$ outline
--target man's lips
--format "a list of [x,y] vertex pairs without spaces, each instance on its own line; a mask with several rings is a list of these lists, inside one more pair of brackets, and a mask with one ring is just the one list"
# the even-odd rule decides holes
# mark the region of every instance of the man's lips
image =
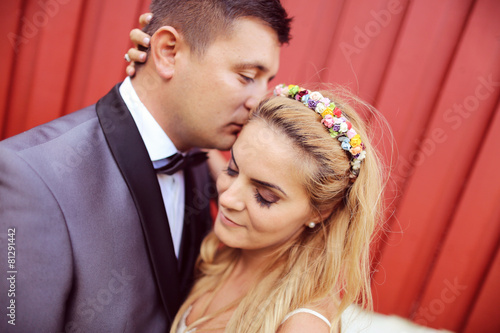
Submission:
[[222,212],[223,211],[219,211],[219,215],[220,219],[223,224],[228,226],[231,227],[240,227],[242,226],[238,224],[226,217]]
[[241,130],[243,126],[243,124],[233,123],[229,124],[231,125],[231,128],[237,131],[241,131]]

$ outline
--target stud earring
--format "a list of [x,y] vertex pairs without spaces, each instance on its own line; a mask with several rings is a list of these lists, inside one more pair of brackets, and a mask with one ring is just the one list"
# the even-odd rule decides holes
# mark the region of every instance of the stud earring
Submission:
[[308,225],[308,227],[312,229],[313,228],[314,228],[316,224],[314,222],[310,222]]

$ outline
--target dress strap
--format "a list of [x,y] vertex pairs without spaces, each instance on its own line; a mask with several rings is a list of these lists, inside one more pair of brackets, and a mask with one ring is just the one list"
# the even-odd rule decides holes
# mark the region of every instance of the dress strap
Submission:
[[327,318],[321,314],[313,310],[306,308],[299,308],[287,314],[281,324],[282,324],[292,316],[298,313],[308,313],[317,317],[322,320],[331,328],[331,324]]

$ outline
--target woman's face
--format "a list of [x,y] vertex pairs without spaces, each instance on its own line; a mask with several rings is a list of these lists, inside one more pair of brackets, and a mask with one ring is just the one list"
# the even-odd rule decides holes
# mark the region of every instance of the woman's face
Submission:
[[219,197],[219,213],[216,219],[214,229],[216,234],[222,242],[231,247],[260,252],[264,253],[272,251],[289,239],[297,237],[311,221],[319,222],[313,218],[313,213],[298,170],[298,166],[303,160],[289,139],[284,134],[275,132],[260,120],[254,120],[244,127],[232,149],[232,155],[226,171],[218,177],[217,186]]

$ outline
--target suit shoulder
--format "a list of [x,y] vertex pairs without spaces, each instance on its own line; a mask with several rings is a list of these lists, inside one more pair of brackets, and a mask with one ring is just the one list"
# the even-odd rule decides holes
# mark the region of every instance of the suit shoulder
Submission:
[[5,154],[5,151],[9,150],[19,152],[39,145],[44,144],[78,128],[79,126],[88,122],[97,121],[97,116],[95,110],[95,104],[74,112],[41,125],[35,127],[24,132],[6,139],[0,142],[0,148],[1,154]]

